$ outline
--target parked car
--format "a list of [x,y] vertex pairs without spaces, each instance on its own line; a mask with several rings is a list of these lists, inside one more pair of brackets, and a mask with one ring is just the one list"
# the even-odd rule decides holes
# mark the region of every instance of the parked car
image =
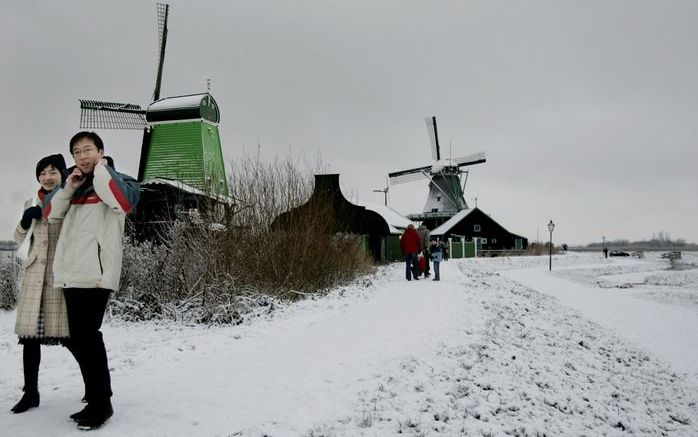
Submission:
[[618,250],[614,250],[609,252],[609,256],[614,257],[619,257],[617,256],[624,257],[629,257],[630,255],[629,253],[624,251]]

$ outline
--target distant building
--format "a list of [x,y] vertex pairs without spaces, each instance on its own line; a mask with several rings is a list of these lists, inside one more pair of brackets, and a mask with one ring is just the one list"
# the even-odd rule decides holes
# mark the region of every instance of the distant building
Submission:
[[475,207],[474,209],[465,209],[460,211],[448,220],[431,231],[431,237],[440,237],[443,241],[449,238],[459,238],[464,237],[466,241],[471,241],[475,238],[479,238],[481,245],[480,250],[522,250],[527,248],[528,244],[528,240],[521,236],[511,233],[479,208]]
[[302,222],[304,217],[326,217],[331,226],[330,233],[348,233],[361,236],[365,250],[370,253],[375,261],[392,260],[402,256],[394,253],[399,250],[399,235],[401,231],[398,227],[403,225],[399,215],[393,211],[395,217],[386,210],[378,208],[380,213],[369,208],[349,202],[342,194],[339,183],[339,174],[315,175],[315,188],[309,200],[302,205],[278,216],[272,224],[272,228],[290,229]]

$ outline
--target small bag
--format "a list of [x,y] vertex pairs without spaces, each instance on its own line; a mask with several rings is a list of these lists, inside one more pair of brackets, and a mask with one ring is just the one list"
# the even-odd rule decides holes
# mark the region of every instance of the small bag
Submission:
[[419,255],[418,260],[418,265],[420,273],[424,273],[426,271],[427,261],[426,257],[422,256],[424,255]]
[[[35,221],[36,220],[32,220],[31,224],[24,239],[20,244],[17,249],[15,253],[16,258],[23,262],[27,260],[31,243]],[[35,206],[40,204],[39,196],[35,196],[32,202],[31,206]]]

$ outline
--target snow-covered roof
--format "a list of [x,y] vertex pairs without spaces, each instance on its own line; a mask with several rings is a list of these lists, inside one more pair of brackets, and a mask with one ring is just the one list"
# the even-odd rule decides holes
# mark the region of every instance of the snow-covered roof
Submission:
[[170,97],[159,100],[149,105],[146,111],[146,120],[151,124],[167,122],[175,122],[185,120],[196,120],[207,121],[215,123],[219,123],[220,113],[217,104],[211,95],[207,93],[202,93],[198,94]]
[[355,200],[356,204],[365,207],[366,209],[377,213],[386,220],[391,234],[401,234],[408,225],[412,222],[398,212],[388,206],[373,203],[360,200]]
[[210,194],[181,181],[162,178],[154,178],[143,181],[139,184],[142,186],[167,185],[192,194],[209,197],[213,197],[223,203],[232,204],[234,200],[230,197]]
[[187,108],[197,108],[201,105],[201,101],[208,93],[200,93],[202,94],[197,94],[182,96],[164,98],[157,101],[148,106],[148,111],[159,111],[176,109]]
[[475,209],[465,209],[460,211],[448,220],[430,232],[432,236],[443,235],[449,231],[453,227],[473,211]]

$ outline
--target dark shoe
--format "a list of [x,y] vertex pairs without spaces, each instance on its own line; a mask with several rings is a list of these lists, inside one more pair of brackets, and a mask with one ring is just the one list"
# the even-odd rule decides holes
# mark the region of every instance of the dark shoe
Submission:
[[425,278],[429,278],[431,275],[429,273],[425,273]]
[[419,280],[419,277],[414,277],[415,282],[416,281]]
[[79,413],[75,413],[78,415],[77,422],[78,429],[91,430],[101,427],[113,414],[113,409],[110,401],[108,399],[106,402],[98,403],[88,403],[84,410]]
[[38,407],[40,403],[40,399],[39,392],[37,391],[35,392],[25,392],[22,397],[16,405],[11,408],[11,411],[16,414],[22,413],[32,408]]
[[78,422],[83,419],[84,416],[86,416],[89,409],[89,404],[86,406],[80,411],[69,416],[72,421]]
[[440,281],[440,279],[438,278],[434,278],[433,281]]

